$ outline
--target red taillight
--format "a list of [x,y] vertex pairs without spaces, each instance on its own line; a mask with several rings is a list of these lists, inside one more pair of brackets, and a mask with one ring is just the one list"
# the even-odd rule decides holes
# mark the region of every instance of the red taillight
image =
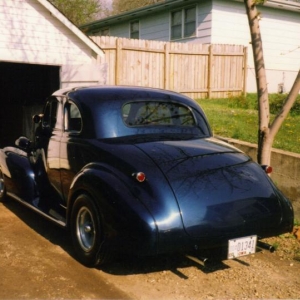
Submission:
[[146,179],[146,175],[142,172],[136,172],[138,173],[134,173],[133,175],[138,182],[144,182]]
[[262,165],[262,167],[266,174],[268,174],[272,173],[273,170],[271,166],[267,165]]

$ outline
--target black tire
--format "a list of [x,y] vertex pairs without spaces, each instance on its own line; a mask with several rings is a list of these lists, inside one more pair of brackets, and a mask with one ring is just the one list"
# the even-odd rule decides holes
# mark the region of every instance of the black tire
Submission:
[[0,170],[0,202],[5,202],[7,200],[6,193],[6,189],[4,180],[4,176],[1,169]]
[[99,211],[93,201],[88,195],[82,194],[75,200],[71,215],[71,231],[72,239],[75,251],[79,261],[83,264],[89,267],[94,267],[105,262],[102,248],[101,250],[101,246],[103,242],[103,235]]

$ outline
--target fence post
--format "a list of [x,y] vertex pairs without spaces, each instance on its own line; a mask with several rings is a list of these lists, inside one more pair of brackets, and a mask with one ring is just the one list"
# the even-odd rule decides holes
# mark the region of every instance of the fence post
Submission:
[[208,89],[207,87],[208,92],[208,96],[209,100],[211,97],[212,83],[213,77],[212,79],[213,73],[213,52],[213,47],[211,44],[209,47],[208,65]]
[[115,71],[115,84],[117,85],[121,84],[121,80],[120,75],[122,71],[122,40],[119,38],[117,38],[116,41],[116,54]]
[[243,66],[244,71],[243,86],[243,95],[246,96],[247,86],[247,78],[248,68],[247,64],[248,58],[248,50],[247,52],[248,48],[246,47],[244,47]]
[[[201,45],[190,47],[183,47],[184,44],[167,42],[157,42],[157,44],[153,41],[145,43],[144,41],[125,39],[126,38],[108,37],[99,39],[99,37],[92,37],[94,41],[104,49],[109,68],[113,68],[113,72],[109,72],[109,84],[136,84],[138,79],[142,85],[150,85],[154,87],[162,87],[166,89],[178,89],[185,93],[194,97],[219,97],[228,95],[228,91],[241,94],[246,93],[247,89],[247,75],[248,71],[247,58],[248,54],[247,47],[242,46],[236,47],[221,47],[221,45],[210,44],[205,46]],[[140,56],[139,62],[136,59],[137,55],[132,54],[135,50],[146,54]],[[226,73],[229,68],[233,71],[229,74]],[[223,77],[230,75],[230,80]],[[180,59],[181,55],[185,59]],[[145,73],[142,68],[146,68]],[[201,68],[200,72],[196,68]],[[145,55],[145,63],[143,60]],[[150,68],[153,64],[154,68]],[[130,65],[132,69],[128,69]],[[186,66],[190,66],[188,70]]]
[[170,73],[169,75],[170,69],[170,52],[169,54],[170,48],[169,43],[166,43],[164,47],[164,87],[165,89],[169,89]]

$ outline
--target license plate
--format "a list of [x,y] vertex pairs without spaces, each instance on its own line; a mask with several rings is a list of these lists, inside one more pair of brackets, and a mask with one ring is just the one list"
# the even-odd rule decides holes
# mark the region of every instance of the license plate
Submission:
[[242,237],[240,238],[232,239],[228,241],[228,259],[232,259],[247,255],[252,254],[256,252],[257,237],[258,236],[254,235],[252,236]]

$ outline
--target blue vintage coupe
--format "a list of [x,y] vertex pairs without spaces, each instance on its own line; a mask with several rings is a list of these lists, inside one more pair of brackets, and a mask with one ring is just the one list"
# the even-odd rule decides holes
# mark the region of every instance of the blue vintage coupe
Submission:
[[75,251],[80,262],[91,267],[104,263],[117,252],[142,256],[176,252],[186,253],[196,250],[226,247],[228,259],[254,253],[262,238],[291,231],[293,224],[293,210],[291,204],[273,183],[263,168],[239,150],[213,137],[207,120],[202,110],[196,102],[180,94],[163,90],[137,87],[94,86],[65,89],[57,91],[47,100],[43,113],[35,116],[35,136],[33,142],[25,137],[17,138],[16,147],[7,147],[0,150],[0,199],[13,198],[61,226],[70,229]]

